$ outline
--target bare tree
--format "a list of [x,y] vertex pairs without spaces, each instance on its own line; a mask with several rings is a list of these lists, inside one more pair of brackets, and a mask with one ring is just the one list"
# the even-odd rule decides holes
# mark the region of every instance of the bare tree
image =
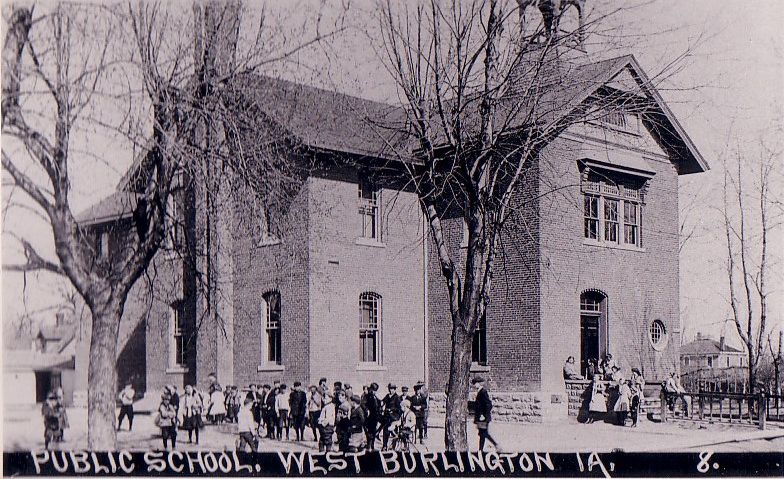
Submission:
[[[575,101],[573,91],[591,87],[592,79],[570,77],[568,55],[583,44],[587,31],[602,19],[584,19],[583,2],[506,2],[502,0],[447,1],[431,0],[399,5],[389,1],[379,1],[381,44],[379,55],[398,86],[407,115],[406,132],[411,139],[410,150],[398,149],[426,219],[448,293],[451,322],[451,352],[447,390],[445,443],[448,450],[467,450],[466,417],[473,336],[490,300],[495,267],[507,224],[525,225],[524,214],[530,210],[531,199],[520,193],[531,165],[545,146],[569,125],[601,117],[616,108],[633,109],[639,107],[623,95],[611,95],[589,105]],[[445,219],[458,218],[465,222],[467,242],[462,254],[450,250],[445,232]],[[565,32],[558,26],[570,15],[577,13],[579,22],[572,32]],[[537,6],[542,10],[544,22],[526,20],[526,7]]]
[[[158,251],[166,248],[173,218],[170,198],[186,183],[229,171],[258,172],[247,184],[261,187],[274,172],[284,170],[278,155],[259,168],[258,154],[268,137],[248,142],[242,134],[259,123],[248,123],[250,112],[238,107],[243,95],[238,95],[235,80],[275,61],[285,60],[339,32],[340,27],[323,31],[316,26],[315,32],[302,31],[295,42],[274,39],[285,27],[275,26],[263,11],[254,38],[242,56],[236,52],[243,4],[236,2],[207,2],[194,5],[192,29],[173,30],[176,13],[157,3],[107,7],[77,4],[58,4],[44,13],[11,5],[2,57],[2,165],[14,186],[29,196],[52,229],[57,259],[47,259],[27,238],[20,238],[26,263],[3,266],[8,271],[45,271],[66,276],[92,313],[88,375],[88,440],[90,449],[103,450],[116,448],[114,417],[117,373],[115,365],[119,326],[130,290],[151,264]],[[86,122],[124,132],[144,148],[125,180],[124,207],[133,211],[132,220],[119,221],[110,232],[111,255],[94,229],[76,221],[69,198],[73,181],[69,172],[79,165],[81,151],[75,151],[70,141]],[[94,114],[108,97],[124,104],[129,114],[110,126]],[[150,107],[135,117],[140,92],[137,77]],[[235,152],[246,146],[246,155],[229,154],[229,147]],[[131,27],[130,44],[124,34],[127,24]],[[217,289],[216,280],[207,279],[208,288]],[[169,42],[173,35],[187,40]],[[185,31],[194,33],[194,37],[182,36]],[[215,191],[225,194],[225,185]],[[263,190],[257,198],[268,198]]]
[[771,256],[768,248],[772,236],[781,226],[781,213],[776,206],[777,198],[774,187],[775,176],[781,162],[781,151],[767,146],[764,141],[760,143],[759,158],[749,158],[737,148],[735,157],[736,165],[731,165],[725,160],[723,191],[723,231],[726,242],[726,270],[729,288],[729,297],[733,321],[747,351],[749,367],[748,374],[749,388],[753,391],[756,386],[756,377],[766,338],[770,292],[768,283],[776,258]]

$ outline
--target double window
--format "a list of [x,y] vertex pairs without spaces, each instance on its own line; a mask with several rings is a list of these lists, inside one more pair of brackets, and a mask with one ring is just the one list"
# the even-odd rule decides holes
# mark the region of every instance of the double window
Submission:
[[359,322],[360,362],[364,363],[381,364],[381,322],[382,300],[381,296],[376,293],[370,292],[365,292],[360,295],[359,302],[359,311],[360,315]]
[[358,210],[360,218],[360,237],[371,240],[381,241],[380,212],[379,204],[380,202],[380,191],[373,183],[364,179],[360,181],[358,191]]
[[282,348],[281,325],[281,303],[280,294],[276,291],[271,291],[262,296],[261,312],[262,318],[263,333],[262,356],[265,364],[278,365],[282,365]]
[[641,196],[639,187],[631,184],[619,184],[608,181],[593,180],[595,181],[584,181],[582,186],[584,198],[584,239],[610,244],[642,247],[641,234],[642,206],[640,200]]

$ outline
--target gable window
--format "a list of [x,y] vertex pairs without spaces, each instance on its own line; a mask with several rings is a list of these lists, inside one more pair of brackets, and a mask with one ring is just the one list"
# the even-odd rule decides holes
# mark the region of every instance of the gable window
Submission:
[[584,202],[583,212],[584,220],[584,238],[592,242],[609,245],[631,246],[637,248],[642,248],[642,221],[641,184],[637,182],[617,182],[605,175],[592,174],[582,181],[582,187]]
[[638,134],[641,132],[640,117],[638,114],[626,110],[620,106],[613,106],[597,109],[595,116],[597,122],[610,129],[627,133]]
[[182,301],[176,301],[169,306],[169,316],[171,336],[169,351],[169,364],[171,368],[183,368],[187,365],[186,328],[183,311],[183,306]]
[[707,366],[710,368],[714,367],[713,366],[713,357],[709,356],[707,359]]
[[359,302],[360,323],[359,328],[360,352],[360,362],[365,363],[381,364],[381,296],[372,292],[365,292],[360,295]]
[[281,305],[280,294],[275,291],[271,291],[262,295],[262,301],[261,308],[263,332],[262,356],[264,364],[282,365],[281,318]]
[[360,181],[358,188],[358,210],[361,224],[360,237],[377,241],[381,241],[380,220],[380,210],[379,206],[380,190],[368,180],[364,179]]
[[486,319],[486,314],[483,314],[479,321],[479,322],[473,336],[472,349],[472,363],[482,366],[487,366],[487,352]]

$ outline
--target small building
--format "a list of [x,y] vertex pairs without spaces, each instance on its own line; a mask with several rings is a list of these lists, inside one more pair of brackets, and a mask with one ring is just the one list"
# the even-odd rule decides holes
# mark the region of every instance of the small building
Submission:
[[698,371],[725,370],[732,368],[746,368],[748,365],[748,359],[745,352],[735,348],[726,344],[723,334],[718,341],[709,337],[705,336],[698,332],[695,340],[682,346],[680,350],[680,363],[682,373],[689,374]]
[[17,342],[19,347],[5,347],[3,353],[3,375],[4,403],[8,405],[30,405],[43,402],[48,392],[59,388],[63,389],[64,399],[67,406],[73,404],[73,397],[75,373],[76,326],[65,313],[59,312],[54,324],[41,325],[38,332],[31,341],[27,337]]

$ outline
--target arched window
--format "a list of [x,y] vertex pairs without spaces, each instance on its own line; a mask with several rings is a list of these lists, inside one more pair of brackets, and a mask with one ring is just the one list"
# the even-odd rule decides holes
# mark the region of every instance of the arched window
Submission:
[[281,351],[282,347],[281,334],[281,304],[280,295],[276,290],[263,294],[261,308],[263,333],[262,344],[262,356],[264,363],[278,365],[282,365],[282,356]]
[[370,292],[365,292],[360,295],[359,302],[360,321],[359,328],[360,354],[360,362],[367,363],[381,364],[381,325],[382,297],[376,293]]
[[607,296],[600,292],[595,290],[589,290],[582,293],[580,299],[581,370],[584,375],[587,371],[589,362],[598,363],[603,355],[607,352]]

